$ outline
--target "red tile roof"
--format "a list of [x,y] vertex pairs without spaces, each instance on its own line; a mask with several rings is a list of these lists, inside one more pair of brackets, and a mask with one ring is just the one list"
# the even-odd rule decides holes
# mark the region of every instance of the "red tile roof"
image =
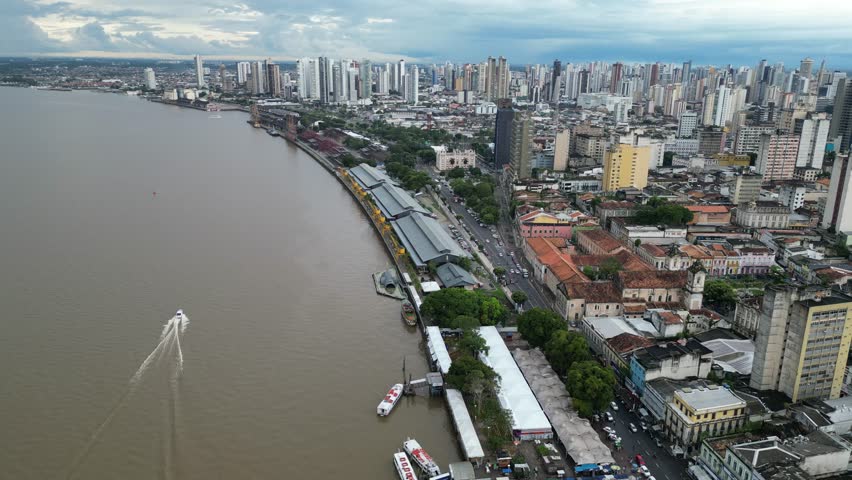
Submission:
[[660,317],[666,325],[675,325],[684,323],[682,318],[674,312],[665,311],[658,313]]
[[654,257],[666,257],[666,252],[662,248],[654,244],[648,243],[643,243],[639,247],[647,252]]
[[592,303],[619,303],[621,300],[621,293],[612,282],[579,283],[571,283],[563,285],[566,296],[570,299],[583,299],[587,304]]
[[654,345],[654,341],[640,336],[628,333],[622,333],[608,340],[608,342],[612,349],[621,354],[628,353],[641,348],[645,348]]
[[605,231],[595,229],[597,230],[588,230],[579,232],[577,236],[582,236],[592,243],[593,243],[608,253],[613,253],[625,247],[611,235]]
[[687,271],[655,271],[646,272],[632,272],[622,271],[618,273],[618,279],[623,288],[682,288],[686,285],[687,279]]

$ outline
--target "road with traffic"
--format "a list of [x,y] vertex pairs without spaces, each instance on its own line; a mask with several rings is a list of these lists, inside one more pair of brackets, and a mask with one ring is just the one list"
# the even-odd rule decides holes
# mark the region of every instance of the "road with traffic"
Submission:
[[531,271],[528,279],[523,276],[522,269],[530,269],[521,249],[516,246],[512,227],[508,220],[501,218],[500,225],[482,227],[463,203],[454,202],[454,193],[446,184],[442,182],[442,178],[431,172],[437,183],[439,193],[453,213],[458,216],[477,243],[483,247],[480,253],[486,255],[492,264],[506,269],[506,286],[513,291],[523,291],[527,296],[528,300],[523,307],[551,308],[551,303],[544,292],[534,282]]
[[[603,441],[612,448],[614,458],[619,465],[624,466],[630,465],[637,455],[641,455],[652,476],[657,480],[676,480],[689,479],[687,472],[688,464],[686,460],[673,457],[666,449],[666,444],[661,441],[659,447],[656,439],[652,437],[651,429],[644,431],[641,427],[640,418],[637,413],[630,411],[629,404],[619,401],[617,405],[619,410],[609,409],[614,421],[610,423],[604,419],[593,425],[600,434]],[[602,429],[607,426],[614,428],[616,435],[622,438],[622,449],[617,451]],[[631,422],[635,426],[637,431],[633,432],[630,427]]]

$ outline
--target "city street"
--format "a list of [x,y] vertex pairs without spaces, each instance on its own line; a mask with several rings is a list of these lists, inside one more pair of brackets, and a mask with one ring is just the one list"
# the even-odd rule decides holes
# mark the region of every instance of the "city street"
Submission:
[[[658,447],[648,431],[643,431],[640,426],[639,415],[631,412],[626,405],[618,401],[619,411],[608,410],[613,414],[614,422],[609,422],[604,419],[599,423],[593,425],[601,435],[603,441],[613,449],[613,455],[619,465],[624,467],[629,466],[632,460],[637,454],[642,456],[652,476],[657,480],[680,480],[689,478],[686,472],[688,464],[684,459],[674,458],[664,447]],[[605,425],[615,429],[617,435],[622,438],[622,450],[616,451],[613,446],[613,442],[606,438],[606,433],[602,430]],[[628,427],[631,422],[638,428],[636,433],[632,432]]]
[[[545,296],[533,282],[532,277],[524,278],[518,267],[530,269],[530,267],[524,258],[522,250],[515,246],[512,231],[512,226],[502,219],[500,225],[496,226],[498,238],[493,237],[494,233],[490,230],[491,226],[481,227],[464,205],[453,201],[453,193],[449,187],[439,183],[439,191],[453,213],[461,216],[461,220],[467,227],[471,235],[485,250],[479,253],[486,255],[493,265],[505,268],[507,272],[506,276],[508,288],[513,291],[522,291],[527,294],[528,300],[523,307],[528,308],[535,307],[550,308],[550,303]],[[442,178],[430,171],[437,182]],[[504,246],[500,247],[498,242],[502,242]],[[514,269],[516,273],[510,273]]]

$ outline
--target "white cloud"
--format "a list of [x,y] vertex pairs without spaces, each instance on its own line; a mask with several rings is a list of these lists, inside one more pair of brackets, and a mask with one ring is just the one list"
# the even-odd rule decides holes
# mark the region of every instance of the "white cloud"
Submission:
[[533,8],[520,0],[441,0],[407,3],[401,9],[398,0],[296,0],[289,2],[273,0],[5,0],[0,2],[0,32],[0,51],[4,54],[91,51],[161,55],[195,51],[207,55],[271,56],[277,58],[324,55],[355,58],[411,58],[432,61],[477,61],[488,55],[504,55],[513,63],[548,62],[557,57],[567,61],[635,59],[673,61],[692,58],[698,63],[754,63],[762,55],[777,56],[770,61],[796,62],[806,54],[844,68],[852,65],[852,34],[847,23],[852,16],[852,1],[830,0],[816,8],[813,3],[789,0],[714,0],[539,0]]

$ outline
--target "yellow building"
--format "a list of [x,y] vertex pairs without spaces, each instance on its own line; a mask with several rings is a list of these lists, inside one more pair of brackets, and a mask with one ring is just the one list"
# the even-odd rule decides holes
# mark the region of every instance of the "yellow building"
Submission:
[[718,166],[745,167],[750,166],[750,157],[747,155],[739,155],[727,153],[722,153],[714,155],[715,159],[716,158]]
[[641,190],[647,186],[647,179],[651,154],[651,146],[636,146],[628,144],[616,144],[606,151],[604,157],[603,178],[602,187],[604,191],[610,192],[629,187],[634,187]]
[[669,440],[687,450],[698,444],[705,438],[726,435],[735,432],[744,426],[747,417],[746,408],[746,402],[725,388],[716,385],[705,388],[692,389],[686,388],[674,392],[672,401],[666,405],[665,426]]
[[762,317],[759,324],[755,344],[755,356],[750,385],[757,390],[775,390],[785,393],[795,402],[807,399],[835,399],[840,396],[852,337],[852,297],[842,293],[812,286],[808,288],[797,288],[789,286],[770,286],[765,291],[762,307]]

